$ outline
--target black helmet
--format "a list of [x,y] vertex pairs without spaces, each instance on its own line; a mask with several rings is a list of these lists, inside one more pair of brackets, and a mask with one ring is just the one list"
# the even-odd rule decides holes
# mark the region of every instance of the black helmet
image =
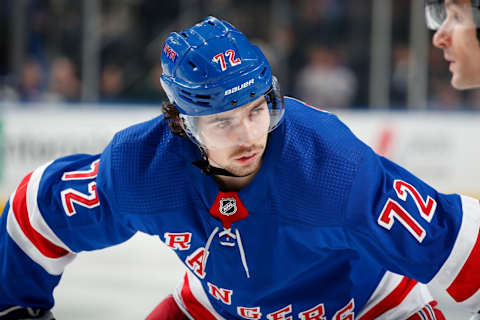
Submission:
[[[449,0],[425,0],[425,14],[427,27],[432,30],[438,30],[447,18],[447,14],[446,5],[450,4],[461,7],[466,5],[473,16],[473,20],[477,28],[477,32],[480,27],[480,0],[468,0],[464,3],[460,3],[459,1]],[[478,31],[477,34],[478,37]]]

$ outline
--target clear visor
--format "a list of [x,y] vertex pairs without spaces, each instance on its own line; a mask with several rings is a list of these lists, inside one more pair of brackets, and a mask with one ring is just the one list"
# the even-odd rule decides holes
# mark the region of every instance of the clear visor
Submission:
[[247,104],[226,112],[203,116],[196,116],[180,115],[185,130],[187,134],[195,143],[204,148],[209,149],[222,149],[254,143],[266,136],[269,132],[276,128],[279,124],[284,112],[284,104],[276,78],[273,78],[272,86],[268,92],[251,102]]
[[427,27],[432,30],[439,30],[442,26],[459,28],[472,29],[480,28],[480,9],[478,7],[472,7],[472,3],[471,0],[460,0],[456,1],[450,0],[444,1],[427,1],[425,7],[425,14]]

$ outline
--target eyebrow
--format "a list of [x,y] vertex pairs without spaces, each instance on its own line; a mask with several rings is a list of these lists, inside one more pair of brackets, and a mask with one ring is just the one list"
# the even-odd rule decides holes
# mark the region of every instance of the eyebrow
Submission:
[[233,117],[226,116],[224,117],[219,116],[215,117],[209,120],[207,120],[207,124],[211,124],[213,123],[225,121],[233,119]]
[[257,107],[261,106],[265,101],[264,99],[260,99],[259,101],[252,106],[249,110],[250,111],[256,108]]
[[[230,120],[234,118],[235,117],[229,116],[217,116],[209,120],[207,120],[207,124],[210,124],[218,122]],[[265,101],[266,100],[261,99],[256,103],[252,105],[252,106],[248,108],[248,111],[250,111],[262,105]]]
[[446,7],[451,6],[458,6],[462,4],[462,3],[465,4],[467,3],[463,2],[462,2],[458,0],[445,0],[445,5]]
[[457,1],[453,0],[446,0],[445,5],[444,5],[446,10],[450,9],[450,10],[454,8],[458,8],[458,4]]
[[454,0],[446,0],[444,6],[445,4],[445,8],[446,8],[456,5],[456,1]]

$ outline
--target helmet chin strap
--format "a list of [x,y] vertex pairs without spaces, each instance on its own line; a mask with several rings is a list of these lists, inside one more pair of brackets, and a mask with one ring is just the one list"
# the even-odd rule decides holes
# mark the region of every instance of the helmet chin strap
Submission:
[[203,173],[208,176],[217,175],[227,176],[234,177],[246,177],[252,174],[252,173],[245,175],[239,176],[241,175],[236,175],[232,173],[225,169],[212,166],[211,165],[208,160],[207,154],[206,153],[202,147],[199,147],[200,150],[202,155],[202,160],[197,160],[192,162],[192,164],[198,167],[202,172]]

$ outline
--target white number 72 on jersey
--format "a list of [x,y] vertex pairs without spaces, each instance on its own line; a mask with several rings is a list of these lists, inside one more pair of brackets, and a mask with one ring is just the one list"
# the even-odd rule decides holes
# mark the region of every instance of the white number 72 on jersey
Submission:
[[[65,213],[69,216],[76,214],[74,203],[90,209],[96,207],[100,205],[100,203],[97,192],[97,186],[95,181],[93,181],[88,184],[88,190],[89,194],[84,194],[78,191],[71,188],[62,191],[61,194],[62,203]],[[90,169],[85,171],[77,171],[67,172],[63,174],[62,179],[63,181],[76,180],[88,180],[96,178],[98,173],[99,164],[99,160],[95,160],[91,165]]]
[[[396,219],[421,243],[426,235],[426,231],[398,202],[390,198],[389,198],[379,216],[377,221],[379,225],[389,230],[391,229]],[[422,218],[430,223],[435,212],[436,206],[435,200],[428,195],[425,202],[415,187],[401,180],[395,180],[393,186],[397,195],[400,200],[406,201],[409,193],[411,195],[417,207]]]

